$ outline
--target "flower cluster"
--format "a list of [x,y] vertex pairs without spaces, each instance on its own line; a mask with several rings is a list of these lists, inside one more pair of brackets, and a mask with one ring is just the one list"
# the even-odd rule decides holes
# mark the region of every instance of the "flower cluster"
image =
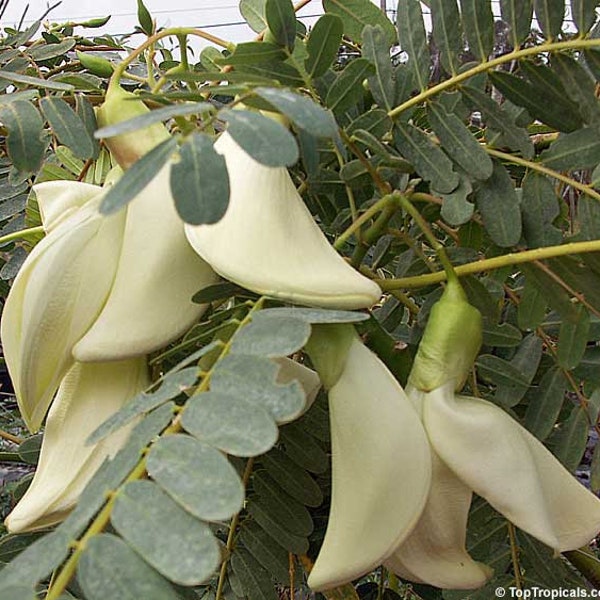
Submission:
[[450,280],[441,299],[433,308],[412,369],[406,393],[379,359],[352,333],[326,331],[308,350],[330,394],[333,484],[330,516],[324,542],[308,580],[315,590],[333,588],[363,575],[382,563],[402,578],[447,589],[471,589],[483,586],[492,574],[491,568],[472,559],[466,549],[466,527],[473,491],[485,499],[508,520],[557,551],[573,550],[585,544],[600,530],[600,500],[578,482],[539,441],[499,407],[482,399],[457,395],[481,344],[481,316],[467,301],[457,280]]
[[[59,181],[34,185],[46,236],[30,253],[12,286],[3,311],[1,333],[5,357],[23,419],[32,432],[38,430],[48,412],[40,462],[32,487],[6,520],[10,531],[36,529],[59,521],[74,504],[82,488],[105,457],[115,452],[127,437],[124,431],[93,447],[84,446],[90,432],[149,383],[144,357],[182,335],[202,314],[207,306],[191,302],[195,292],[218,281],[218,274],[259,293],[311,305],[359,308],[374,304],[381,294],[379,287],[349,266],[331,247],[305,207],[285,168],[267,168],[255,162],[224,132],[216,145],[229,167],[231,195],[226,216],[218,224],[184,228],[170,193],[170,161],[127,206],[111,216],[102,216],[97,210],[115,174],[110,177],[104,188],[79,182]],[[160,123],[135,134],[118,135],[107,142],[113,156],[125,169],[169,135]],[[111,87],[97,118],[102,126],[137,116],[149,110],[118,87]]]

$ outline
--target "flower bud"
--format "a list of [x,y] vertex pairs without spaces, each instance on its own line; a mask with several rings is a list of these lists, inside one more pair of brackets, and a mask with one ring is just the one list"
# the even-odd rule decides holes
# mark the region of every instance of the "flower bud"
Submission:
[[418,349],[408,383],[420,390],[430,391],[439,387],[450,381],[454,382],[455,389],[459,389],[463,384],[481,346],[482,338],[482,317],[478,310],[469,304],[463,289],[456,278],[450,278],[440,300],[432,307],[427,325]]

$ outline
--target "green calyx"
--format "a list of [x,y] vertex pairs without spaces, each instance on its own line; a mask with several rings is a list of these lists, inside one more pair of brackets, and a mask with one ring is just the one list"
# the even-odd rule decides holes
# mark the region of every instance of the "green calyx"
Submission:
[[470,304],[457,278],[450,278],[442,297],[433,307],[410,374],[409,383],[420,390],[431,391],[452,380],[455,381],[455,389],[459,389],[463,384],[481,346],[482,340],[482,317],[478,310]]
[[338,381],[345,367],[347,356],[351,343],[357,336],[354,326],[347,324],[321,324],[312,326],[312,334],[305,348],[326,390],[330,390]]
[[[151,125],[132,132],[106,138],[105,142],[112,155],[123,169],[127,169],[141,157],[170,136],[167,130],[161,123],[155,123]],[[111,83],[108,89],[105,101],[98,109],[96,114],[99,127],[104,127],[135,118],[150,112],[143,102],[134,94],[126,91],[117,84]]]

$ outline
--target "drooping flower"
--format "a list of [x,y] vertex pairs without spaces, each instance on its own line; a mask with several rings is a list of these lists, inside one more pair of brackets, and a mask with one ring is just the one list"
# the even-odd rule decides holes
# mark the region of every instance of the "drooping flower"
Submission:
[[119,409],[132,397],[146,388],[150,382],[147,371],[145,356],[124,361],[100,363],[75,363],[64,378],[47,417],[39,462],[33,479],[27,491],[4,521],[9,531],[16,533],[44,528],[60,522],[72,510],[85,486],[106,458],[114,455],[127,440],[131,427],[126,426],[94,445],[86,445],[87,438],[102,422]]
[[399,384],[378,357],[363,345],[349,326],[326,326],[322,340],[311,338],[308,351],[328,391],[332,450],[332,494],[329,520],[324,540],[308,580],[309,585],[316,590],[329,589],[348,582],[369,572],[386,560],[410,533],[417,522],[426,502],[431,480],[431,460],[428,442],[417,413]]
[[481,342],[481,316],[468,302],[457,280],[451,279],[441,300],[434,306],[409,379],[409,394],[420,414],[431,445],[434,468],[430,496],[419,522],[411,534],[386,563],[388,567],[406,579],[428,583],[445,588],[475,588],[484,584],[491,574],[491,569],[470,559],[465,547],[467,517],[473,491],[485,499],[511,522],[557,551],[572,550],[588,542],[600,529],[600,500],[579,483],[539,441],[499,407],[480,398],[470,398],[456,394],[476,356]]
[[194,226],[186,225],[186,234],[191,245],[220,275],[258,293],[305,305],[352,309],[372,306],[379,298],[382,292],[377,285],[353,269],[331,246],[301,199],[286,168],[282,167],[266,167],[252,158],[225,131],[215,144],[215,149],[225,157],[230,180],[230,202],[224,217],[215,224]]
[[34,186],[47,236],[30,253],[14,282],[3,310],[1,332],[6,361],[25,423],[32,430],[37,430],[62,379],[74,362],[113,361],[146,354],[164,346],[187,330],[205,310],[205,306],[192,303],[191,298],[197,290],[216,281],[217,275],[189,246],[170,194],[168,169],[163,169],[126,208],[109,217],[99,214],[98,207],[105,191],[102,187],[76,182],[48,182]]

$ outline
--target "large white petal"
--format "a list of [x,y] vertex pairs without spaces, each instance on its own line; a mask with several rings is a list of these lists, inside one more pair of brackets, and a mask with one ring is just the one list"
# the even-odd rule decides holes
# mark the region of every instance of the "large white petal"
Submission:
[[453,395],[451,386],[444,386],[426,395],[423,414],[425,426],[433,446],[449,467],[472,489],[517,526],[558,551],[572,550],[588,542],[600,529],[600,500],[580,484],[540,442],[499,407],[481,399]]
[[416,526],[409,536],[386,562],[386,566],[404,579],[436,586],[443,589],[474,589],[482,586],[492,574],[492,570],[484,564],[474,561],[467,552],[465,547],[467,522],[472,495],[471,491],[432,451],[432,478],[430,491],[425,508]]
[[206,309],[206,305],[194,304],[191,299],[195,292],[217,280],[217,275],[190,247],[184,235],[183,223],[176,212],[170,191],[169,176],[170,165],[163,168],[146,188],[128,205],[124,237],[115,280],[106,304],[93,326],[74,348],[74,355],[77,360],[86,361],[117,360],[148,353],[164,346],[184,333]]
[[102,217],[97,212],[97,204],[93,199],[85,206],[61,221],[33,250],[26,260],[14,282],[3,310],[1,332],[4,353],[24,421],[32,431],[39,428],[51,400],[62,379],[73,362],[71,351],[74,345],[93,323],[105,302],[113,281],[123,233],[124,213],[119,213],[110,217]]
[[29,531],[49,526],[61,521],[75,505],[85,486],[106,458],[115,454],[128,438],[132,426],[124,427],[95,445],[86,445],[86,439],[101,423],[118,410],[130,399],[149,385],[145,356],[133,360],[111,363],[76,363],[65,377],[49,412],[44,433],[39,463],[31,484],[25,494],[6,519],[7,528],[12,532]]
[[381,291],[377,285],[350,267],[328,242],[301,199],[295,188],[287,169],[266,167],[251,158],[226,132],[216,142],[215,149],[225,157],[230,179],[230,203],[224,217],[215,225],[185,226],[187,236],[194,249],[224,277],[258,293],[276,297],[302,304],[328,307],[357,308],[370,306],[379,300]]
[[98,186],[76,181],[49,181],[34,185],[33,189],[35,193],[43,225],[46,232],[50,232],[64,219],[80,208],[91,199],[101,194],[103,190]]
[[329,392],[332,451],[332,494],[329,520],[324,541],[308,580],[309,585],[316,590],[332,588],[352,580],[370,571],[383,562],[409,534],[418,521],[427,499],[431,477],[431,456],[426,436],[418,416],[399,384],[379,359],[356,338],[352,343],[342,375]]

